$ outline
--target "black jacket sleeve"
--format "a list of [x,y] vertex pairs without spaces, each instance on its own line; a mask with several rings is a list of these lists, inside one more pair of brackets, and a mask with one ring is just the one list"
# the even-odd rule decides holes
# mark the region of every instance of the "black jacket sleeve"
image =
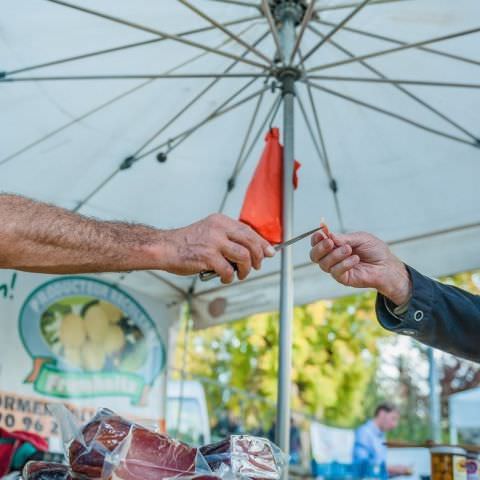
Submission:
[[393,332],[411,336],[421,342],[433,347],[470,360],[480,362],[480,297],[455,287],[442,284],[423,275],[412,268],[407,266],[412,282],[412,296],[406,313],[400,316],[393,314],[394,306],[382,295],[377,295],[376,308],[377,318],[383,327]]

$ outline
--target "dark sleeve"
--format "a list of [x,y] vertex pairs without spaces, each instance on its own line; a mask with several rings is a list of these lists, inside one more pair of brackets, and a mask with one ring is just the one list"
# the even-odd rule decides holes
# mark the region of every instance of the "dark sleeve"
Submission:
[[386,298],[379,294],[376,303],[376,314],[381,325],[388,330],[397,333],[411,336],[421,342],[433,347],[473,361],[480,362],[480,297],[455,287],[439,283],[421,274],[412,268],[407,266],[412,282],[412,297],[409,303],[408,310],[404,315],[398,316],[393,313],[394,306]]

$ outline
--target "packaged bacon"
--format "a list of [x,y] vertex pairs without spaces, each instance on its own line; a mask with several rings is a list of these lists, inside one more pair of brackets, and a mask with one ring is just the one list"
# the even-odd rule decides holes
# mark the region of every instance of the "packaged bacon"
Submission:
[[37,461],[30,461],[24,466],[22,474],[23,480],[73,480],[68,466],[63,464]]

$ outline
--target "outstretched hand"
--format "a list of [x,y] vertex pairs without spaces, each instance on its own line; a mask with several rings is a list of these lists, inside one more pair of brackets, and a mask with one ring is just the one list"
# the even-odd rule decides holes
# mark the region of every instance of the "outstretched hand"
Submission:
[[330,233],[328,239],[323,232],[317,232],[312,237],[312,249],[310,253],[311,260],[319,265],[322,270],[332,275],[335,280],[344,285],[359,288],[374,288],[393,302],[398,305],[405,303],[410,295],[410,278],[405,266],[390,250],[386,243],[374,236],[364,232],[358,232],[340,235]]

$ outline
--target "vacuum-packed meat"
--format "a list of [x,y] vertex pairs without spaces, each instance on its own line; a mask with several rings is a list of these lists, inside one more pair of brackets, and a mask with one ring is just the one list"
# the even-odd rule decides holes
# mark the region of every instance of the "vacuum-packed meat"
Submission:
[[78,475],[84,475],[91,479],[101,478],[106,479],[112,476],[120,480],[159,480],[187,473],[195,472],[197,449],[186,445],[173,439],[166,435],[154,432],[136,424],[132,423],[109,411],[103,410],[90,422],[84,426],[79,437],[72,442],[69,447],[69,461],[73,472]]

